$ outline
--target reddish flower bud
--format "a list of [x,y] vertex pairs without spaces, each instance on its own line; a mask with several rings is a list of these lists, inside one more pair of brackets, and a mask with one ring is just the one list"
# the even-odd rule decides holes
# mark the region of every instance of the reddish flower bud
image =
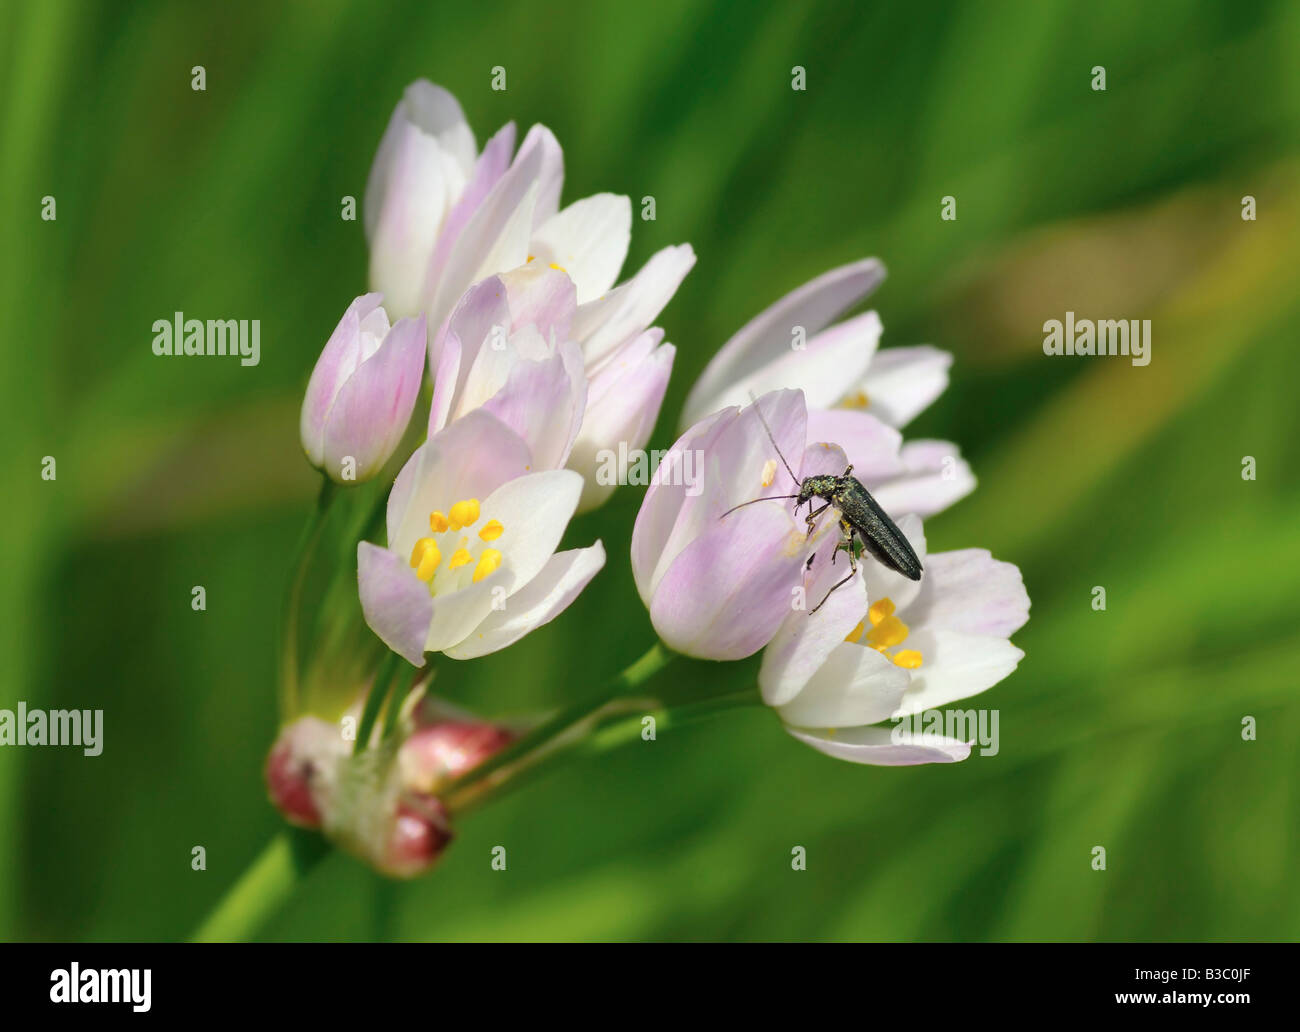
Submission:
[[378,859],[377,866],[385,873],[399,877],[411,877],[425,872],[434,864],[453,837],[445,808],[434,798],[421,801],[418,807],[405,802],[399,804],[394,820],[385,855]]
[[409,790],[423,794],[435,794],[441,785],[477,766],[511,742],[515,736],[509,731],[496,725],[462,720],[444,720],[416,729],[403,744],[398,756],[403,786]]

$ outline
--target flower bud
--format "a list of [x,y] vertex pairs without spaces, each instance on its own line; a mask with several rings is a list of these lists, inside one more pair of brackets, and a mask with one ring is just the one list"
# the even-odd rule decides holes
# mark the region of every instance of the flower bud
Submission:
[[442,785],[475,767],[510,743],[514,736],[507,730],[495,725],[462,720],[444,720],[416,729],[403,744],[398,754],[398,762],[403,786],[406,790],[427,795],[435,794]]
[[316,362],[305,396],[300,421],[301,443],[310,461],[338,483],[363,482],[378,473],[400,443],[415,405],[423,375],[426,337],[424,317],[402,319],[391,328],[379,294],[366,294],[352,301]]
[[267,757],[265,775],[269,798],[286,819],[299,826],[312,829],[320,828],[336,780],[338,760],[348,750],[335,725],[313,717],[304,717],[283,730]]
[[384,873],[397,877],[409,878],[423,873],[431,868],[454,837],[445,808],[437,799],[431,798],[420,800],[418,806],[404,801],[398,805],[384,855],[375,859],[376,866]]

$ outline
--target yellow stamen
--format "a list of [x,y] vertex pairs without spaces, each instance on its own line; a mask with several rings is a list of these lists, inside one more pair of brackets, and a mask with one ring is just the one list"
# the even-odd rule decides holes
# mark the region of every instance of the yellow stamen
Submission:
[[892,615],[887,617],[873,627],[867,635],[867,642],[874,647],[881,648],[888,648],[901,644],[906,640],[909,629],[898,617]]
[[761,478],[761,483],[763,487],[770,487],[774,481],[777,467],[776,459],[769,459],[764,465]]
[[502,554],[499,550],[489,548],[483,551],[477,564],[472,579],[475,584],[492,573],[501,566]]
[[440,511],[435,511],[430,514],[430,526],[432,531],[436,533],[441,533],[446,531],[449,527],[449,523],[446,516]]
[[549,263],[549,267],[552,269],[563,272],[567,275],[567,270],[563,267],[556,263]]
[[899,666],[908,669],[916,669],[922,667],[922,653],[916,650],[903,650],[898,652],[891,657],[894,663]]
[[862,637],[865,631],[865,621],[860,621],[850,633],[846,636],[845,641],[849,643],[858,643]]
[[478,521],[480,514],[480,505],[478,500],[473,498],[456,502],[450,509],[449,516],[453,531],[469,526]]
[[453,554],[448,563],[448,569],[454,570],[469,563],[472,557],[466,548],[458,548]]
[[869,398],[865,392],[860,390],[855,393],[845,398],[841,403],[842,407],[858,409],[864,409],[868,407],[869,403]]
[[478,536],[484,541],[488,542],[496,540],[503,534],[504,530],[503,524],[499,521],[495,519],[491,520],[479,531]]
[[873,627],[877,625],[886,618],[893,615],[896,608],[894,603],[889,598],[884,598],[877,601],[870,606],[868,613],[868,617]]
[[441,552],[432,538],[421,538],[416,544],[413,549],[410,561],[410,565],[415,568],[419,579],[426,582],[431,580],[437,567],[441,560]]
[[530,254],[527,258],[527,262],[530,263],[535,260],[536,260],[536,256]]

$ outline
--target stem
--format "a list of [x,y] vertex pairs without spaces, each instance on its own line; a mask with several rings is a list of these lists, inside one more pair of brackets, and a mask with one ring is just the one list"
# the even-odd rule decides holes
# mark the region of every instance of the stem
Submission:
[[580,742],[590,733],[610,718],[632,712],[643,712],[658,707],[656,701],[630,697],[632,693],[656,675],[675,657],[661,642],[657,641],[644,655],[619,674],[604,692],[565,709],[511,745],[448,784],[438,795],[453,817],[480,803],[495,790],[562,751]]
[[297,558],[295,569],[286,597],[282,622],[281,661],[281,684],[284,715],[297,712],[299,680],[298,642],[301,595],[308,569],[325,524],[325,517],[336,492],[335,483],[324,475],[316,504],[300,539],[296,551]]
[[220,942],[245,941],[281,907],[299,881],[329,852],[329,846],[320,835],[289,828],[276,835],[211,912],[191,937],[193,942]]
[[385,656],[373,682],[365,703],[353,751],[355,756],[369,747],[372,733],[384,701],[395,678],[400,657],[395,653],[389,651]]

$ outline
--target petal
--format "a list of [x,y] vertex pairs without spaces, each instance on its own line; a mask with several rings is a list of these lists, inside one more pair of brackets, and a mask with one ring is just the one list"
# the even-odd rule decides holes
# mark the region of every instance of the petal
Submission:
[[492,415],[480,410],[469,414],[440,431],[414,452],[396,478],[387,505],[388,546],[404,558],[408,556],[416,541],[429,533],[429,514],[467,498],[485,499],[503,484],[526,473],[532,461],[528,448],[521,438]]
[[501,605],[521,583],[513,570],[504,565],[478,582],[471,582],[453,591],[437,595],[433,600],[433,612],[424,647],[426,652],[444,652],[469,638],[493,610],[494,606]]
[[917,600],[908,608],[907,617],[916,627],[1006,638],[1022,627],[1028,619],[1030,603],[1020,571],[1014,564],[997,560],[985,549],[965,549],[933,554],[927,557],[925,582]]
[[657,318],[695,262],[695,254],[689,243],[661,249],[631,279],[600,297],[579,306],[574,322],[573,336],[582,346],[588,367],[592,368],[617,348],[642,332]]
[[505,383],[482,407],[510,427],[524,439],[532,452],[535,469],[558,469],[565,465],[583,420],[587,388],[581,353],[576,343],[567,341],[542,360],[518,360],[511,369]]
[[706,413],[731,404],[743,404],[749,396],[784,387],[803,389],[810,410],[832,407],[844,396],[845,385],[860,379],[867,371],[882,331],[878,315],[871,310],[814,335],[798,350],[793,330],[786,337],[780,350],[770,351],[767,362],[728,382],[710,395],[692,390],[683,413],[683,421],[689,423]]
[[784,507],[766,504],[743,509],[690,542],[674,560],[655,588],[650,608],[651,621],[659,635],[670,648],[698,658],[733,660],[753,654],[770,640],[789,611],[804,559],[803,538]]
[[636,340],[650,344],[650,351],[622,349],[628,353],[603,369],[592,380],[589,386],[586,412],[566,465],[584,476],[584,489],[578,512],[588,511],[604,503],[621,480],[605,473],[609,458],[616,454],[631,454],[645,448],[659,414],[673,365],[676,349],[671,345],[656,346],[662,338],[662,330],[652,328]]
[[886,348],[877,353],[860,385],[860,389],[867,397],[871,412],[892,426],[903,427],[946,390],[952,358],[951,354],[929,346]]
[[485,343],[505,339],[511,327],[511,316],[506,288],[500,278],[488,277],[473,286],[461,297],[448,321],[445,332],[435,336],[434,347],[430,351],[430,369],[434,379],[429,428],[431,434],[441,429],[452,417],[452,413],[466,411],[459,401],[479,354]]
[[452,250],[464,229],[510,165],[516,132],[514,122],[509,122],[488,141],[476,164],[471,178],[446,216],[426,272],[425,294],[429,294],[430,286],[439,282]]
[[598,542],[588,548],[557,553],[548,560],[542,570],[530,583],[510,597],[503,608],[492,612],[478,627],[476,631],[458,645],[446,650],[446,655],[455,659],[470,659],[502,649],[555,618],[571,604],[605,563],[605,552],[602,544]]
[[358,586],[361,605],[366,622],[380,639],[392,650],[417,667],[424,664],[424,648],[433,613],[433,603],[426,584],[420,581],[401,556],[363,540],[358,546]]
[[903,468],[896,476],[868,480],[863,478],[875,498],[891,514],[913,513],[922,517],[928,517],[944,510],[973,491],[977,480],[955,444],[942,441],[920,440],[904,444],[898,455]]
[[802,327],[806,339],[816,334],[843,312],[863,299],[884,279],[884,266],[877,259],[866,259],[830,271],[793,291],[753,318],[726,343],[710,362],[688,396],[685,410],[689,414],[707,412],[718,406],[713,401],[724,396],[732,385],[744,380],[772,362],[789,353],[795,327]]
[[455,305],[469,287],[483,278],[524,264],[537,194],[537,177],[542,154],[535,146],[526,158],[522,150],[514,163],[501,177],[466,223],[440,270],[431,267],[425,293],[430,299],[427,313],[431,328],[439,331]]
[[314,466],[320,467],[324,460],[324,431],[329,412],[341,387],[355,370],[361,359],[360,326],[362,321],[380,309],[382,294],[370,293],[358,297],[351,302],[327,342],[313,370],[304,398],[300,419],[300,437],[305,452]]
[[426,339],[425,320],[422,316],[400,320],[389,332],[376,352],[362,363],[340,389],[328,416],[324,436],[324,472],[339,481],[343,462],[349,456],[355,460],[355,480],[364,481],[375,475],[389,459],[402,439],[417,400],[424,372]]
[[536,124],[531,127],[522,144],[516,162],[536,160],[538,191],[533,215],[532,228],[538,227],[558,212],[564,176],[563,152],[553,133],[544,125]]
[[923,629],[909,635],[904,647],[920,651],[923,657],[923,666],[911,671],[911,685],[893,716],[899,717],[942,707],[951,702],[983,692],[1013,672],[1024,653],[1004,638],[968,634],[952,631]]
[[809,728],[845,728],[877,723],[888,718],[898,706],[910,682],[908,673],[874,649],[842,641],[824,654],[824,661],[804,687],[792,700],[777,709],[781,719],[788,725]]
[[866,412],[843,409],[820,409],[810,408],[808,414],[808,439],[810,443],[826,441],[833,442],[841,447],[853,469],[853,475],[867,486],[875,496],[876,491],[872,484],[904,473],[906,468],[900,456],[902,437],[898,431]]
[[649,607],[656,575],[665,549],[688,498],[702,490],[701,470],[696,469],[695,457],[702,455],[724,426],[739,415],[734,409],[713,415],[689,430],[665,453],[646,491],[634,525],[631,547],[631,559],[636,586],[643,602]]
[[787,732],[800,741],[832,757],[862,764],[892,766],[958,762],[967,758],[970,752],[969,744],[945,736],[902,732],[900,728],[862,727],[827,734],[786,727]]
[[529,250],[539,263],[559,266],[573,281],[577,289],[577,302],[581,304],[600,297],[614,285],[628,251],[632,217],[630,200],[626,196],[604,193],[579,200],[545,221],[536,229]]
[[833,565],[830,559],[841,537],[837,532],[826,536],[815,552],[812,568],[804,574],[804,608],[789,611],[764,653],[758,679],[764,702],[772,706],[781,706],[796,698],[826,661],[827,657],[851,633],[867,612],[867,597],[861,569],[856,577],[833,591],[832,587],[849,574],[848,566],[842,557]]
[[[688,465],[681,466],[679,480],[694,479],[695,487],[688,486],[677,518],[652,579],[651,590],[656,590],[658,577],[693,539],[718,525],[731,508],[767,497],[789,495],[798,490],[796,471],[794,484],[783,460],[802,456],[806,415],[801,391],[775,391],[764,396],[731,419],[718,424],[718,433],[696,447]],[[787,497],[779,506],[790,518],[795,504]],[[671,475],[674,471],[662,463],[655,474]]]
[[484,517],[500,520],[505,529],[494,545],[505,557],[505,564],[516,576],[514,591],[522,588],[534,578],[553,554],[575,510],[582,487],[582,478],[571,470],[549,470],[518,477],[501,485],[482,502]]
[[500,279],[505,283],[513,325],[516,329],[532,324],[546,340],[566,341],[572,339],[572,324],[576,309],[576,289],[573,282],[564,271],[551,269],[539,261],[532,261],[519,268],[503,274]]

